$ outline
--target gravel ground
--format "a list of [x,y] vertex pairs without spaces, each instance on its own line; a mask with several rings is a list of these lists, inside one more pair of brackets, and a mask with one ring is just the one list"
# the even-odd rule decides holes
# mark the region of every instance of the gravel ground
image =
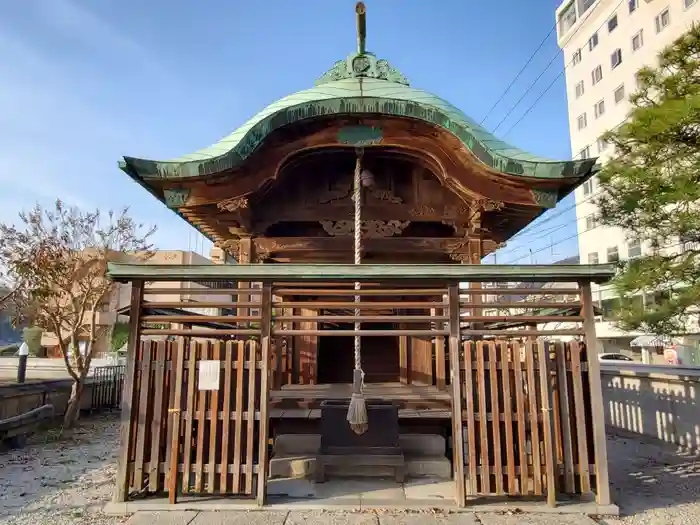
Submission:
[[613,519],[609,518],[599,520],[602,525],[700,525],[700,457],[676,452],[674,448],[643,442],[636,439],[609,438],[608,454],[610,459],[610,474],[615,502],[620,506],[621,517]]
[[[127,518],[103,515],[101,511],[102,506],[111,499],[113,493],[119,430],[117,415],[82,420],[81,427],[70,436],[59,439],[51,432],[34,440],[23,450],[0,453],[0,525],[117,525],[126,523]],[[610,472],[616,502],[620,505],[623,517],[598,519],[600,525],[700,525],[700,459],[634,439],[611,438],[609,442]]]
[[126,518],[106,516],[101,513],[102,506],[111,499],[113,492],[119,436],[119,423],[117,415],[85,419],[71,435],[58,438],[57,433],[51,431],[44,435],[35,437],[25,448],[0,454],[0,525],[78,525],[115,525],[127,522]]

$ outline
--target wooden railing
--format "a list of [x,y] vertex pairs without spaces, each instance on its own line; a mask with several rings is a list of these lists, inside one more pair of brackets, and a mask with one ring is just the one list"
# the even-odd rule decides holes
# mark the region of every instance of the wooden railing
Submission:
[[[254,497],[264,504],[267,467],[269,389],[311,381],[313,367],[306,378],[295,360],[312,355],[319,338],[331,336],[397,337],[401,373],[399,383],[427,382],[450,393],[452,400],[452,435],[464,437],[453,441],[453,462],[459,505],[465,505],[468,496],[544,496],[555,505],[557,493],[580,494],[595,492],[599,505],[610,503],[598,357],[585,354],[583,343],[595,344],[594,315],[589,282],[612,276],[612,269],[591,267],[527,267],[383,266],[240,265],[231,267],[111,267],[113,278],[134,281],[121,455],[117,479],[117,499],[123,501],[131,492],[169,492],[172,503],[180,493],[212,493]],[[261,287],[197,289],[213,299],[204,301],[148,301],[150,294],[186,295],[190,288],[143,288],[146,281],[220,280],[262,283]],[[551,278],[560,288],[480,288],[480,283],[497,281],[501,270],[505,281],[526,274],[540,283]],[[202,315],[201,308],[225,310],[229,315]],[[341,326],[361,322],[359,332]],[[353,281],[361,282],[361,290],[353,290]],[[469,282],[469,289],[460,289],[459,282]]]

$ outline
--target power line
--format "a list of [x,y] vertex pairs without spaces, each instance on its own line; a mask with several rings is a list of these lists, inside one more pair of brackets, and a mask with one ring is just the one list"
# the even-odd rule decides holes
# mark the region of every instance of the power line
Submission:
[[[560,244],[566,241],[576,237],[580,237],[582,234],[597,228],[600,226],[594,226],[589,228],[582,232],[578,232],[578,221],[585,221],[587,218],[595,216],[595,212],[582,217],[576,221],[577,229],[577,234],[570,236],[566,238],[562,239],[555,243],[551,243],[545,247],[536,251],[532,251],[528,255],[532,255],[551,248]],[[531,243],[551,235],[554,232],[552,231],[543,234],[530,240],[530,244]],[[565,224],[557,227],[557,229],[562,229],[569,225]],[[514,260],[514,262],[522,259],[527,256],[527,255]]]
[[[564,68],[550,84],[540,95],[518,120],[507,130],[503,137],[507,136],[512,131],[531,111],[551,88],[561,76],[563,76],[568,67],[573,64],[573,59],[566,64]],[[582,26],[584,21],[591,16],[595,8],[590,11],[588,15],[581,23],[571,36],[575,35]],[[597,29],[595,33],[601,30],[608,20],[605,20]],[[624,0],[620,0],[613,10],[614,11],[622,4]],[[506,117],[511,113],[509,113]]]
[[535,80],[531,83],[523,94],[518,100],[511,108],[492,131],[494,134],[499,127],[503,124],[514,110],[523,100],[532,89],[547,71],[552,64],[560,55],[561,51],[558,51],[552,58],[545,68]]
[[[551,221],[560,216],[566,212],[579,205],[589,201],[595,196],[593,194],[578,202],[574,202],[574,203],[562,209],[556,210],[556,213],[550,215],[542,218],[544,219],[536,224],[532,224],[533,227],[539,227]],[[521,235],[527,235],[532,234],[537,232],[533,231],[530,231],[526,228],[517,233],[506,242],[511,242],[516,239],[520,238]]]
[[517,74],[504,91],[499,98],[488,111],[479,124],[481,125],[485,122],[492,112],[503,99],[513,86],[546,42],[554,31],[556,30],[556,22],[553,27],[541,42],[537,48],[530,56],[524,65]]
[[[528,235],[536,232],[530,232],[528,228],[538,228],[579,205],[589,201],[595,196],[595,192],[589,196],[564,208],[557,210],[552,210],[554,213],[542,217],[542,220],[534,222],[528,225],[522,230],[506,241],[507,242],[511,242],[516,239],[518,239],[523,235]],[[620,121],[610,129],[615,129],[625,123],[627,119],[625,118]],[[585,146],[581,149],[586,149],[594,145],[599,139],[590,143]]]

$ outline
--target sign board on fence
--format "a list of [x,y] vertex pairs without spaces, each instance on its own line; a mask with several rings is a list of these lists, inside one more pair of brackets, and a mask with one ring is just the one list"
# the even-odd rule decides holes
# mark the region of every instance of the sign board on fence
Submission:
[[219,390],[220,374],[220,360],[202,360],[199,364],[198,386],[199,390]]

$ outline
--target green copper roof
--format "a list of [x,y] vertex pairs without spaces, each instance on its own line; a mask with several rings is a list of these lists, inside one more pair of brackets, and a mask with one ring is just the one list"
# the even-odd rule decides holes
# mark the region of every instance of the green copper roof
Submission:
[[239,166],[259,147],[270,133],[284,126],[300,121],[317,117],[335,115],[382,115],[412,118],[434,124],[451,132],[486,165],[503,173],[521,176],[547,179],[567,177],[584,177],[590,174],[596,159],[576,161],[557,161],[530,154],[498,139],[454,106],[434,94],[409,86],[406,78],[384,60],[379,60],[371,53],[353,54],[345,60],[338,62],[318,80],[315,87],[289,95],[269,105],[232,133],[215,144],[196,152],[167,161],[154,161],[125,157],[119,166],[136,179],[195,177],[219,172]]

